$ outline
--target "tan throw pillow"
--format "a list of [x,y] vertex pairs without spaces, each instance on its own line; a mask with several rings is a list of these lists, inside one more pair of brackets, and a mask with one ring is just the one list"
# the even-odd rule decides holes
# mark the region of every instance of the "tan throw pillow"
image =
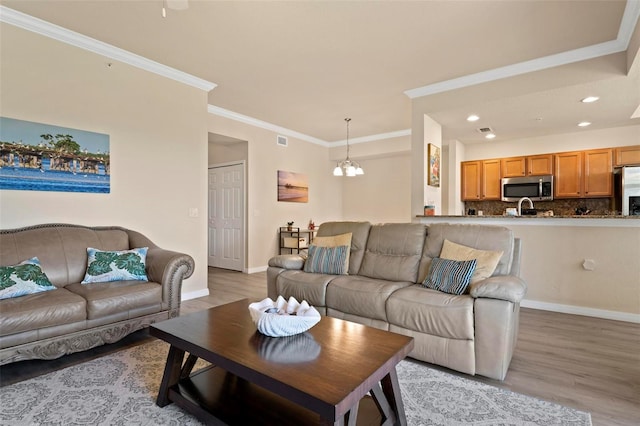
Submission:
[[350,254],[351,243],[352,237],[352,233],[346,233],[333,236],[315,237],[311,244],[320,247],[332,247],[347,246],[348,248],[346,255],[345,264],[345,271],[348,271]]
[[474,283],[485,279],[491,276],[496,268],[499,261],[503,254],[503,251],[499,251],[481,250],[454,243],[445,239],[439,258],[461,261],[476,259],[477,265],[470,282]]

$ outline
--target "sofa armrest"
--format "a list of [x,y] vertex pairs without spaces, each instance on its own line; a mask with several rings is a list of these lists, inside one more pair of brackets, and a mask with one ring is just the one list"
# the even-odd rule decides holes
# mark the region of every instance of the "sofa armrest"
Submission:
[[183,280],[189,278],[192,274],[195,267],[195,263],[192,257],[186,254],[162,249],[157,247],[148,249],[147,256],[147,274],[150,281],[161,283],[163,295],[163,305],[167,306],[170,313],[170,317],[178,316],[181,302],[181,289]]
[[162,292],[163,308],[169,309],[169,316],[172,317],[178,316],[181,302],[181,291],[182,281],[190,277],[194,271],[195,265],[194,259],[190,256],[186,254],[163,249],[159,247],[144,235],[136,231],[125,229],[128,234],[131,248],[140,247],[149,247],[146,260],[147,274],[149,280],[160,283],[163,287]]
[[269,266],[274,267],[291,270],[302,270],[304,266],[305,259],[301,256],[296,254],[290,254],[286,255],[278,255],[270,259],[268,263]]
[[526,293],[527,289],[526,283],[518,277],[510,275],[505,276],[498,276],[490,277],[484,280],[471,284],[470,289],[470,295],[474,298],[489,298],[509,301],[514,303],[518,303],[522,300]]

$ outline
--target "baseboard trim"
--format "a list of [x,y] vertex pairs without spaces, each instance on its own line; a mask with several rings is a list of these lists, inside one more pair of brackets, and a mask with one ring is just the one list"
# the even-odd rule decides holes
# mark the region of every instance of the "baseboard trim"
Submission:
[[183,301],[194,299],[201,297],[208,296],[209,294],[209,289],[207,288],[205,289],[191,292],[183,293],[182,292],[181,299]]
[[245,269],[244,273],[250,274],[262,272],[266,271],[268,268],[268,266],[259,266],[261,267],[249,268]]
[[520,305],[522,307],[556,312],[593,317],[605,319],[629,322],[634,323],[640,323],[640,314],[605,310],[600,309],[561,304],[544,302],[532,300],[522,300]]

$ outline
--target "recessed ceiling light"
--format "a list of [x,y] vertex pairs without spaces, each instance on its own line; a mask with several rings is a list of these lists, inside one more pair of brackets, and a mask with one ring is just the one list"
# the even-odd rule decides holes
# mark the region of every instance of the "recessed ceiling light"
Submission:
[[582,103],[591,103],[596,101],[600,98],[596,96],[589,96],[581,100]]
[[475,115],[471,115],[467,117],[467,121],[471,122],[475,122],[475,121],[479,120],[479,116]]
[[493,139],[497,136],[495,134],[491,133],[490,133],[486,135],[485,134],[485,138],[489,139]]
[[590,125],[591,125],[591,123],[586,121],[578,123],[578,126],[581,127],[586,127]]

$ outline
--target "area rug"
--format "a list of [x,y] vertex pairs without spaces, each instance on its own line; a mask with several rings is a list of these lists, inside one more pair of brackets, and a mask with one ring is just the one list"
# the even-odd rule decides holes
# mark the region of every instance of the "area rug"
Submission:
[[[167,343],[157,340],[28,380],[0,388],[0,424],[23,425],[201,425],[197,419],[174,405],[159,408],[155,403],[168,348]],[[414,425],[591,425],[591,414],[512,392],[429,368],[419,363],[406,360],[398,365],[398,375],[408,423]],[[206,364],[200,361],[196,368]]]

